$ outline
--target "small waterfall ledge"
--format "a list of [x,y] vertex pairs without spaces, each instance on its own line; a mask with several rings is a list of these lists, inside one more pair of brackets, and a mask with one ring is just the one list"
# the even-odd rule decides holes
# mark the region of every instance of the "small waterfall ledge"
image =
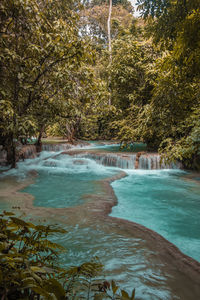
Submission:
[[24,159],[32,158],[32,159],[37,157],[37,149],[35,145],[23,145],[25,146],[21,146],[23,147],[19,149],[19,155],[18,153],[19,159],[25,160]]
[[76,155],[77,157],[82,158],[86,158],[95,160],[98,163],[105,166],[116,167],[123,169],[134,169],[135,167],[136,155],[124,155],[108,153],[86,153],[80,154]]
[[42,144],[42,151],[52,151],[56,152],[60,151],[64,151],[68,150],[72,148],[72,145],[70,144],[63,143],[63,144],[61,143],[59,144]]
[[[146,170],[169,169],[178,169],[182,168],[182,164],[178,162],[174,163],[170,163],[168,164],[163,161],[158,153],[149,153],[139,152],[134,154],[108,153],[98,153],[86,152],[82,153],[78,152],[75,156],[79,158],[86,158],[95,160],[98,163],[105,166],[116,167],[123,169],[141,169]],[[73,151],[73,155],[75,154]]]
[[79,148],[85,147],[90,145],[89,143],[84,141],[78,141],[80,140],[76,141],[73,144],[71,143],[62,142],[58,143],[42,143],[42,151],[50,151],[54,152],[65,151],[70,150],[70,149],[78,147]]
[[[32,159],[37,157],[37,150],[35,145],[21,145],[21,144],[16,147],[17,153],[16,161],[17,159],[17,161],[26,159],[30,158]],[[0,145],[0,166],[1,164],[3,166],[7,164],[7,151],[3,149],[3,147],[4,146]]]

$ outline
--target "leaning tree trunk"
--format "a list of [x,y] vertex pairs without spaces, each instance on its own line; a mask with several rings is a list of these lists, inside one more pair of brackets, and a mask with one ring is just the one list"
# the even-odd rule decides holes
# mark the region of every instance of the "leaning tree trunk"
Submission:
[[42,142],[41,142],[43,131],[44,133],[45,126],[43,125],[40,130],[39,133],[37,140],[35,144],[37,152],[41,152],[42,150]]
[[16,168],[17,155],[16,154],[16,144],[13,136],[13,132],[11,135],[7,137],[4,147],[5,151],[6,149],[7,155],[7,163],[11,165],[11,168]]
[[75,136],[75,129],[73,125],[66,123],[66,127],[67,139],[69,143],[74,144]]
[[17,161],[16,152],[16,147],[14,139],[12,142],[12,159],[11,168],[16,168],[16,159]]
[[[109,67],[111,66],[112,60],[112,52],[111,35],[111,22],[112,6],[112,0],[109,0],[109,13],[107,22],[108,38],[108,43],[109,59]],[[111,105],[111,87],[110,89],[111,76],[109,75],[108,81],[110,94],[109,99],[109,105]]]

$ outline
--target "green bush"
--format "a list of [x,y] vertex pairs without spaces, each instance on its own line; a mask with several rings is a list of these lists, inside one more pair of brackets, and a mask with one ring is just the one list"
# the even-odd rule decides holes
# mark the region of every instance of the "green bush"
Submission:
[[58,266],[57,258],[61,252],[66,250],[61,246],[47,239],[52,233],[66,233],[66,231],[55,226],[35,225],[18,218],[12,212],[3,212],[0,216],[0,298],[5,300],[28,299],[35,300],[46,299],[51,300],[60,299],[93,299],[97,300],[102,299],[134,299],[135,290],[130,297],[125,291],[120,289],[113,280],[111,283],[99,278],[103,267],[97,258],[92,259],[92,261],[83,263],[81,266],[64,269]]

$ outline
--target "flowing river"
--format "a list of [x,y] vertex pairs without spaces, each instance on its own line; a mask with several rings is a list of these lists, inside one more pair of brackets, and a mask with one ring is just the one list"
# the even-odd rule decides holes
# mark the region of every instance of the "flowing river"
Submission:
[[[191,300],[200,298],[200,221],[199,217],[200,203],[200,186],[198,176],[179,170],[176,165],[166,166],[160,162],[160,156],[153,154],[147,156],[128,153],[118,153],[118,145],[99,145],[92,144],[91,146],[66,150],[63,154],[61,146],[56,148],[57,152],[43,151],[38,158],[31,159],[18,163],[18,169],[0,173],[0,209],[21,211],[28,218],[47,223],[58,223],[69,232],[65,235],[54,236],[53,240],[65,246],[69,251],[60,257],[60,261],[64,266],[77,265],[89,260],[97,255],[105,266],[105,274],[107,279],[114,279],[123,287],[129,291],[136,287],[136,299],[156,299],[169,300],[174,299]],[[143,146],[139,145],[135,151],[141,151]]]

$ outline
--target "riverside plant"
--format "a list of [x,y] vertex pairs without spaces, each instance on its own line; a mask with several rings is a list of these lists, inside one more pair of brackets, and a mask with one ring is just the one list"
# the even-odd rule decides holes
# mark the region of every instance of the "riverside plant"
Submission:
[[59,300],[92,299],[97,300],[108,299],[135,300],[135,289],[130,297],[126,291],[120,289],[118,285],[113,281],[109,282],[102,278],[101,274],[103,269],[102,265],[97,257],[93,258],[88,262],[86,262],[79,266],[74,266],[67,269],[59,267],[57,260],[60,253],[67,250],[60,245],[52,242],[47,238],[52,234],[63,234],[67,231],[56,226],[35,225],[20,218],[16,217],[14,213],[4,211],[0,216],[0,300],[22,299],[39,300],[43,299],[52,300]]

